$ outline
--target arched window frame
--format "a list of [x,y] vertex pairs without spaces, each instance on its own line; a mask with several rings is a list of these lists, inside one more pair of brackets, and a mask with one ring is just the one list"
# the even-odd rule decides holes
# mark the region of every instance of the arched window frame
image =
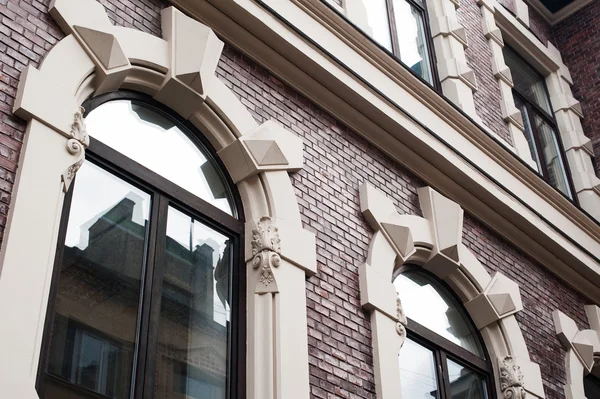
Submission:
[[[28,399],[38,398],[35,383],[61,216],[65,193],[84,158],[89,142],[80,108],[85,99],[118,90],[132,90],[145,93],[172,110],[206,134],[239,191],[245,216],[244,258],[247,272],[246,288],[247,316],[246,397],[250,399],[270,397],[274,391],[287,398],[309,397],[309,384],[305,278],[316,273],[315,234],[303,229],[295,192],[287,173],[301,171],[303,164],[303,144],[301,139],[274,122],[257,123],[245,107],[215,75],[223,45],[210,28],[188,17],[172,6],[162,10],[162,39],[130,28],[113,26],[101,4],[93,0],[54,0],[48,11],[67,36],[49,51],[39,69],[29,66],[22,71],[13,113],[25,120],[28,125],[13,194],[13,200],[0,255],[0,318],[11,321],[0,332],[0,351],[11,361],[0,363],[0,382],[7,396]],[[279,147],[278,158],[262,159],[259,150],[266,144]],[[111,53],[104,52],[107,39],[113,44]],[[185,51],[192,45],[206,49],[196,52]],[[26,250],[32,242],[36,242],[36,251]],[[273,279],[262,278],[270,272]]]
[[[165,117],[181,130],[216,169],[225,185],[234,215],[230,216],[226,213],[155,172],[137,163],[126,155],[100,141],[92,136],[84,158],[106,172],[151,194],[153,203],[148,236],[153,237],[144,251],[151,264],[155,264],[156,268],[144,267],[140,290],[142,300],[137,320],[140,326],[136,338],[136,348],[133,365],[135,372],[132,382],[134,398],[148,397],[144,390],[154,390],[153,368],[158,364],[152,360],[151,351],[157,347],[159,322],[152,325],[151,320],[159,320],[163,265],[156,258],[165,247],[160,248],[159,230],[166,227],[168,209],[174,205],[207,226],[226,235],[232,240],[231,289],[232,313],[227,370],[227,390],[229,398],[244,397],[246,386],[246,313],[246,271],[243,263],[244,223],[244,214],[239,193],[211,144],[192,124],[146,94],[126,90],[113,92],[87,99],[83,104],[84,118],[97,108],[112,101],[125,100],[135,101]],[[44,334],[37,376],[36,389],[41,397],[45,397],[45,378],[55,314],[55,302],[60,279],[68,220],[74,188],[78,182],[76,176],[65,196],[58,236],[58,243],[47,312],[45,318]],[[79,389],[73,384],[74,390]]]
[[365,265],[359,266],[359,282],[362,306],[370,313],[373,338],[373,350],[375,369],[375,384],[378,397],[399,397],[400,373],[398,362],[398,354],[406,338],[408,321],[393,283],[393,277],[396,270],[407,264],[424,268],[446,283],[459,298],[479,331],[489,355],[493,369],[494,389],[498,398],[520,397],[526,392],[528,397],[544,399],[545,395],[539,366],[530,360],[524,337],[514,315],[523,308],[518,285],[498,272],[491,276],[462,242],[463,211],[459,205],[429,187],[418,188],[419,200],[424,217],[399,214],[391,200],[366,182],[359,189],[361,212],[374,231]]
[[[416,265],[405,264],[394,270],[393,281],[399,276],[407,272],[418,273],[436,287],[443,291],[464,317],[474,336],[484,357],[480,357],[466,349],[446,339],[440,335],[408,317],[406,327],[408,338],[429,349],[433,352],[438,376],[438,388],[442,391],[440,399],[452,399],[449,390],[448,371],[445,360],[448,358],[458,362],[464,366],[482,376],[486,386],[487,399],[492,399],[496,397],[493,391],[493,370],[488,352],[480,333],[475,326],[459,298],[455,294],[452,289],[445,282],[440,280],[432,273]],[[402,292],[398,294],[401,301],[403,297]]]

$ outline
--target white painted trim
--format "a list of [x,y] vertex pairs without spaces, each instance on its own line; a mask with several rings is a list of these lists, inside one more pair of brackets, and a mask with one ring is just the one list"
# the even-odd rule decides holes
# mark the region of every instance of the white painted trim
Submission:
[[[523,336],[514,315],[523,308],[518,285],[498,272],[491,277],[475,256],[462,242],[463,212],[460,206],[429,187],[419,188],[418,193],[424,217],[401,215],[396,211],[392,201],[379,191],[366,183],[359,188],[361,211],[375,232],[370,245],[366,263],[359,268],[359,277],[362,307],[371,312],[376,388],[378,398],[399,397],[400,373],[397,356],[406,336],[406,319],[397,293],[393,284],[393,272],[403,264],[420,265],[448,283],[462,300],[467,311],[479,329],[494,365],[494,378],[498,397],[509,397],[520,398],[523,390],[527,391],[528,397],[539,398],[545,397],[539,366],[531,361]],[[501,369],[505,362],[517,365],[521,378],[514,381],[514,385],[504,387],[500,381]]]
[[[64,193],[61,175],[81,158],[87,142],[84,135],[74,133],[80,104],[91,95],[122,88],[138,90],[152,95],[183,114],[206,135],[218,151],[238,145],[240,160],[248,159],[253,168],[250,173],[239,175],[237,185],[243,202],[249,241],[259,221],[268,220],[277,227],[281,243],[278,248],[260,248],[246,242],[248,276],[247,395],[249,399],[289,398],[306,399],[309,395],[305,277],[316,272],[316,250],[314,233],[303,230],[295,193],[287,172],[302,168],[303,144],[296,136],[269,122],[259,127],[247,110],[214,74],[223,43],[208,28],[171,7],[163,11],[163,40],[131,29],[118,28],[111,25],[102,6],[94,0],[53,0],[49,11],[68,35],[49,52],[39,70],[29,66],[22,73],[14,112],[28,123],[0,259],[0,318],[4,321],[0,333],[0,352],[6,361],[0,363],[0,384],[3,397],[36,399],[35,382],[52,274]],[[263,257],[280,259],[272,268],[278,291],[260,290],[262,267],[255,267]],[[276,143],[281,150],[277,159],[261,160],[248,142],[255,138]],[[116,42],[116,50],[108,55],[98,50],[97,35],[88,35],[76,26],[92,29]],[[196,53],[184,52],[191,39],[195,47],[204,46],[204,51]],[[238,168],[235,161],[224,159],[227,168],[232,171]],[[197,78],[189,80],[189,74],[195,72]]]

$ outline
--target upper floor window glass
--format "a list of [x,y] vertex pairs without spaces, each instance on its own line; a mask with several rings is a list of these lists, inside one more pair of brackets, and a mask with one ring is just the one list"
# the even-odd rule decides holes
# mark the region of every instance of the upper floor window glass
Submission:
[[398,356],[401,381],[401,397],[414,398],[458,399],[462,398],[477,399],[491,399],[493,383],[491,378],[492,369],[474,326],[461,305],[447,288],[432,275],[416,267],[404,266],[393,282],[402,301],[403,309],[408,319],[407,338]]
[[[92,136],[86,159],[78,173],[66,200],[59,240],[62,244],[57,253],[54,279],[40,365],[39,392],[42,399],[74,398],[157,399],[180,398],[225,399],[237,397],[237,364],[245,362],[233,348],[242,348],[246,338],[237,334],[239,321],[238,302],[243,300],[243,274],[240,267],[239,245],[243,240],[243,222],[233,217],[236,213],[225,183],[207,148],[195,143],[192,134],[179,119],[162,110],[138,100],[122,100],[105,102],[92,110],[85,121]],[[221,191],[215,196],[215,181]]]
[[561,141],[558,132],[544,78],[513,50],[505,45],[504,50],[505,62],[509,68],[514,82],[513,93],[516,107],[521,111],[525,129],[525,136],[528,142],[532,158],[536,162],[538,170],[545,180],[560,191],[570,199],[574,199],[571,180]]
[[429,45],[429,34],[424,3],[420,0],[362,0],[366,9],[368,23],[372,31],[372,37],[382,46],[395,55],[406,65],[418,75],[431,84],[433,84],[433,76],[430,50]]

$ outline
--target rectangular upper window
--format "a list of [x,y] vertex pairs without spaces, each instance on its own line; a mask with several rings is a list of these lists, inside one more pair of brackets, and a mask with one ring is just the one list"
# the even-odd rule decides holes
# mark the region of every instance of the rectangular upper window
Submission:
[[532,157],[536,163],[539,171],[546,181],[572,200],[574,200],[572,184],[561,141],[558,132],[544,77],[533,68],[510,47],[504,46],[504,53],[505,61],[511,72],[514,84],[513,95],[516,106],[521,112],[525,129],[525,136],[528,142]]
[[354,0],[363,2],[366,12],[366,18],[371,32],[367,32],[376,42],[399,58],[401,62],[430,84],[434,85],[431,57],[430,35],[427,25],[425,6],[423,0]]

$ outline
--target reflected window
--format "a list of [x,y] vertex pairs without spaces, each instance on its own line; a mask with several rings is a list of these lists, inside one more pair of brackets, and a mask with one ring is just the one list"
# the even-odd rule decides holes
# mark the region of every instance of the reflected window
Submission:
[[491,375],[492,369],[476,329],[460,303],[445,285],[432,275],[419,268],[411,266],[403,266],[393,282],[402,301],[403,309],[408,319],[408,336],[398,355],[402,397],[421,399],[490,399]]
[[45,337],[38,390],[42,399],[85,398],[135,399],[151,397],[157,399],[183,398],[224,399],[236,397],[236,369],[230,364],[245,361],[232,350],[232,340],[237,338],[237,320],[232,311],[243,292],[232,290],[232,283],[239,287],[242,274],[233,268],[237,259],[235,248],[242,238],[243,222],[237,219],[229,191],[208,150],[198,144],[178,120],[136,99],[106,102],[91,112],[86,120],[92,141],[65,202],[64,220],[59,239],[63,244],[58,253]]
[[543,76],[539,73],[513,50],[506,45],[503,50],[506,63],[510,70],[514,82],[513,95],[516,106],[521,112],[525,129],[525,135],[533,159],[536,163],[538,171],[546,181],[570,199],[574,200],[572,185],[568,173],[567,164],[554,117],[550,100]]
[[376,42],[399,58],[403,63],[424,80],[433,85],[432,58],[430,43],[430,35],[427,25],[427,14],[423,0],[362,0],[366,11],[367,21],[370,31],[369,33]]

